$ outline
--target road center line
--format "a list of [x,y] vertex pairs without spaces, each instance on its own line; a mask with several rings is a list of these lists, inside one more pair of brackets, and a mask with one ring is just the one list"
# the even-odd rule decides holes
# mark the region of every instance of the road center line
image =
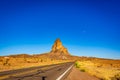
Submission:
[[62,77],[73,67],[73,65],[69,67],[63,74],[59,76],[56,80],[61,80]]

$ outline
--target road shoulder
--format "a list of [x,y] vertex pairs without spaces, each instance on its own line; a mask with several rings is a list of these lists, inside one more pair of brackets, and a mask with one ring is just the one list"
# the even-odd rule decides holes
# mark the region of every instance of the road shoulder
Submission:
[[73,67],[70,73],[65,80],[101,80],[97,78],[93,76],[92,76],[85,72],[81,72],[81,71],[74,67]]

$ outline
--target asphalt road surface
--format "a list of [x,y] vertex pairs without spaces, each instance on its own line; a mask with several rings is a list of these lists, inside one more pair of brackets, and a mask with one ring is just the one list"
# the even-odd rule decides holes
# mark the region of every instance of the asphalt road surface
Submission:
[[74,63],[72,62],[68,62],[66,63],[59,64],[53,65],[43,66],[28,68],[15,70],[0,72],[0,80],[64,80],[69,74],[72,68]]

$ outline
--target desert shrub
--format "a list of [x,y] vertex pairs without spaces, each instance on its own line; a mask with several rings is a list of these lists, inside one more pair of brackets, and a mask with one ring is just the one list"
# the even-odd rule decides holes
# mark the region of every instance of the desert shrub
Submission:
[[42,58],[40,62],[43,62],[43,60]]
[[111,80],[120,80],[120,73],[116,74],[113,78],[112,76]]
[[54,61],[52,58],[51,61]]
[[1,60],[0,58],[0,62],[3,62],[2,58]]
[[81,65],[80,64],[77,60],[75,63],[76,68],[80,68]]
[[9,60],[11,59],[5,59],[3,62],[4,67],[6,65],[10,66]]
[[79,69],[81,70],[79,71],[86,72],[86,70],[84,69]]

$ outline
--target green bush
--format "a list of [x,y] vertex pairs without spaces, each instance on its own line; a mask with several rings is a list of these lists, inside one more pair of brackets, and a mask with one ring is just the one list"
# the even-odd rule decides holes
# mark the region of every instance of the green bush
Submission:
[[80,64],[77,60],[75,63],[76,68],[80,68]]

